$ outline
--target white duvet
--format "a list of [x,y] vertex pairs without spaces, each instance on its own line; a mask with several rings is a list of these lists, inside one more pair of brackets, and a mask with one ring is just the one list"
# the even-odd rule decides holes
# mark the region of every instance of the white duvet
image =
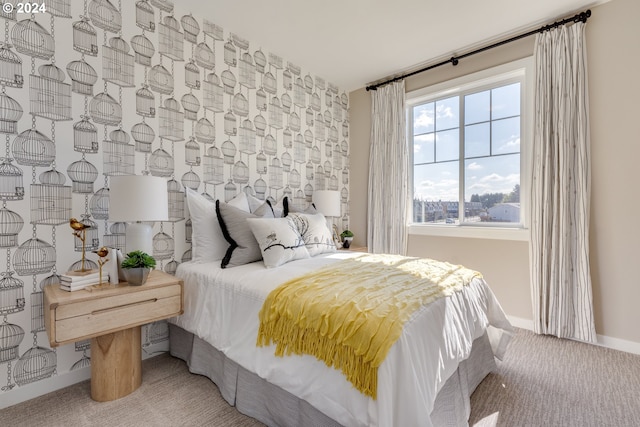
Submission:
[[[233,268],[221,269],[218,263],[182,263],[175,274],[184,281],[185,297],[184,314],[170,321],[205,340],[240,365],[281,388],[307,401],[322,412],[346,426],[430,426],[430,416],[437,393],[449,376],[457,369],[458,363],[469,356],[473,340],[481,336],[490,325],[504,331],[511,331],[511,327],[495,297],[483,279],[476,279],[462,291],[454,295],[437,301],[415,313],[405,326],[401,337],[392,347],[378,373],[378,395],[376,400],[363,395],[348,382],[340,371],[330,368],[310,355],[274,357],[274,346],[257,348],[258,313],[268,293],[285,281],[337,260],[359,255],[355,252],[343,251],[291,262],[277,268],[266,269],[261,261]],[[502,339],[494,349],[499,357],[506,341]]]

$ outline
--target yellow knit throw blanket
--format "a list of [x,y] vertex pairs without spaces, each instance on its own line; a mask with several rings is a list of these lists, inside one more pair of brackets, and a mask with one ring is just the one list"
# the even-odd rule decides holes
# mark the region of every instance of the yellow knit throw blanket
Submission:
[[482,277],[479,273],[460,266],[434,260],[399,256],[370,254],[340,261],[289,281],[275,289],[269,294],[259,314],[260,324],[256,346],[265,346],[276,343],[276,356],[295,354],[309,354],[342,371],[350,382],[363,393],[375,399],[377,395],[377,370],[384,360],[390,348],[401,334],[404,324],[418,308],[460,290],[471,282],[474,277]]

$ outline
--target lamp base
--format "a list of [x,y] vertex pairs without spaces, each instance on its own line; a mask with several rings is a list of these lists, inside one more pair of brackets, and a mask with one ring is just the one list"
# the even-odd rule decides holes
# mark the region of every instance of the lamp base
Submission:
[[148,224],[140,222],[135,222],[133,223],[128,223],[126,227],[126,254],[136,250],[142,251],[150,255],[153,253],[153,228]]

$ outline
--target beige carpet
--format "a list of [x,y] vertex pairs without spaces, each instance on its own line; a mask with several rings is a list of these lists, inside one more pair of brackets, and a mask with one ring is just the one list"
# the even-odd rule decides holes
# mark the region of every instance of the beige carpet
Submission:
[[[512,342],[504,362],[499,364],[499,372],[489,375],[480,385],[472,397],[471,426],[603,426],[622,427],[640,426],[640,356],[589,345],[537,335],[520,330]],[[139,390],[126,397],[112,402],[100,403],[90,400],[90,382],[83,382],[0,411],[0,426],[74,426],[258,426],[262,424],[239,413],[222,399],[215,385],[207,378],[189,373],[184,362],[165,354],[143,361],[143,383]]]
[[519,330],[497,372],[488,376],[477,388],[471,399],[472,412],[469,425],[474,426],[497,426],[630,427],[640,427],[640,356],[582,343],[545,336],[536,335],[529,331]]

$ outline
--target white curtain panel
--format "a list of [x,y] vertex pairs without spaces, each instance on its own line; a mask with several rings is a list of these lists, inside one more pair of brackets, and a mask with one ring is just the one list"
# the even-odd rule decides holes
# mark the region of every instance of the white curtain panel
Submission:
[[403,80],[380,87],[372,92],[371,144],[370,155],[368,193],[368,248],[370,252],[377,253],[406,254],[407,238],[407,223],[409,154],[406,138],[405,86]]
[[534,326],[537,333],[590,342],[596,341],[592,301],[592,292],[589,263],[590,144],[585,36],[582,22],[537,34],[534,53],[536,66],[534,141],[533,147],[530,254]]

